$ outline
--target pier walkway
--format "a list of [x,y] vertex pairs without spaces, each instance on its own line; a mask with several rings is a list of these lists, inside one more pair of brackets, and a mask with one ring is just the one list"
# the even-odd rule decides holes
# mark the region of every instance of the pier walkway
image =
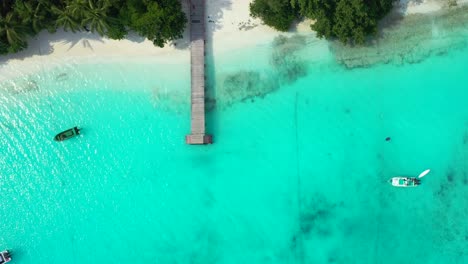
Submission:
[[186,144],[212,144],[212,136],[206,134],[205,121],[205,18],[205,0],[190,0],[190,19],[191,55],[191,133],[186,136]]

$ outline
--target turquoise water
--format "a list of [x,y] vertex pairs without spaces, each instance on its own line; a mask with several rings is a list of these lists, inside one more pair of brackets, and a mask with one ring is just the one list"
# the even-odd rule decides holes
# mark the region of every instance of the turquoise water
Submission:
[[[16,263],[275,263],[468,263],[468,223],[468,106],[468,47],[461,47],[438,56],[432,55],[415,64],[380,64],[367,68],[349,69],[337,64],[325,41],[296,36],[209,58],[210,94],[216,101],[208,115],[208,129],[214,136],[215,144],[208,146],[186,146],[183,138],[189,131],[189,65],[159,65],[146,61],[70,64],[1,84],[0,109],[0,213],[0,247],[13,249]],[[417,175],[426,168],[432,169],[419,188],[409,189],[392,188],[386,181],[396,175]],[[76,125],[82,127],[83,136],[59,143],[52,141],[54,134]]]

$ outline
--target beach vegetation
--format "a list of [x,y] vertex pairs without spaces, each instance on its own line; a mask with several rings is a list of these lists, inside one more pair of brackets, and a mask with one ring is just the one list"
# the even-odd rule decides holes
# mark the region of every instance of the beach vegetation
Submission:
[[252,17],[263,19],[264,23],[280,31],[286,31],[290,28],[292,23],[297,17],[298,12],[295,9],[290,3],[290,0],[256,0],[250,4],[250,12]]
[[88,31],[113,39],[122,39],[126,37],[129,31],[134,31],[141,36],[147,38],[157,46],[162,47],[169,42],[181,37],[187,23],[187,19],[183,11],[180,0],[2,0],[0,4],[0,54],[15,53],[27,47],[27,38],[34,36],[44,30],[53,33],[60,29],[73,32]]
[[27,44],[23,37],[27,34],[28,28],[24,26],[14,13],[9,13],[4,16],[0,16],[0,39],[2,43],[2,46],[7,47],[2,49],[8,52],[16,52],[27,47]]
[[30,28],[33,32],[35,34],[39,33],[41,30],[46,29],[52,32],[56,29],[52,25],[53,20],[51,20],[50,11],[50,2],[45,0],[29,1],[20,1],[15,2],[14,9],[18,16],[21,21],[26,25],[30,25]]
[[57,17],[55,22],[55,26],[58,28],[62,28],[66,31],[69,31],[76,32],[80,30],[80,24],[74,14],[72,14],[71,9],[66,7],[62,9],[55,6],[53,6],[51,10]]
[[[311,28],[317,32],[317,36],[329,39],[337,39],[346,44],[364,44],[369,36],[375,35],[377,29],[378,21],[384,17],[392,8],[394,0],[338,0],[334,1],[312,0],[254,0],[250,6],[251,16],[263,19],[264,23],[281,31],[287,31],[293,22],[295,18],[306,18],[312,20]],[[276,9],[280,4],[283,8],[281,12]],[[277,23],[281,23],[279,27]]]
[[179,0],[161,0],[157,1],[143,0],[127,0],[121,14],[122,19],[129,28],[146,37],[153,42],[155,46],[163,47],[166,42],[180,38],[185,28],[187,21],[185,14],[181,10],[181,5]]

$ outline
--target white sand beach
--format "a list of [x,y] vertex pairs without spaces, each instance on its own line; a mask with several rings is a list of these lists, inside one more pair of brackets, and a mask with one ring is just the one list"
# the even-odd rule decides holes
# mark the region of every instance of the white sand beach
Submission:
[[[0,57],[0,82],[16,76],[41,70],[45,67],[54,66],[69,62],[110,60],[114,59],[137,60],[153,60],[157,63],[189,63],[189,31],[185,30],[183,38],[167,45],[163,48],[156,47],[149,41],[132,32],[125,40],[113,40],[101,37],[97,34],[88,32],[81,32],[73,33],[60,30],[53,34],[44,31],[33,39],[28,40],[29,47],[25,50],[16,54]],[[206,20],[207,30],[207,41],[209,46],[215,53],[240,48],[262,42],[266,39],[271,38],[279,34],[272,29],[262,24],[260,20],[251,18],[249,14],[249,0],[207,0]],[[184,10],[188,10],[188,1],[184,1]]]
[[[46,67],[59,65],[66,62],[93,61],[120,59],[130,60],[135,59],[151,60],[157,63],[189,63],[189,37],[188,30],[184,33],[184,37],[162,48],[155,47],[151,42],[142,38],[135,34],[129,34],[128,38],[120,41],[101,37],[97,34],[86,32],[65,32],[60,30],[53,34],[42,32],[33,39],[28,40],[29,48],[17,54],[0,57],[0,82],[22,74],[31,73],[38,70],[42,70]],[[253,0],[207,0],[206,5],[207,44],[214,54],[235,49],[240,49],[270,40],[280,34],[274,30],[262,24],[260,20],[251,18],[249,12],[249,3]],[[447,0],[401,0],[400,4],[396,7],[406,14],[423,13],[436,11],[447,5]],[[304,33],[313,33],[309,26],[309,21],[298,24],[296,31]],[[458,4],[467,3],[468,0],[459,0]],[[188,0],[184,4],[184,9],[188,10]]]

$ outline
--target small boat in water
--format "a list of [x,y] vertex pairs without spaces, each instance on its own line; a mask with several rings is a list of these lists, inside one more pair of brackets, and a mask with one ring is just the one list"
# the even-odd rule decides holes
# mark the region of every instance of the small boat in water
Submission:
[[3,250],[5,251],[0,252],[0,264],[2,264],[7,263],[11,261],[11,253],[7,250]]
[[79,127],[74,127],[65,131],[61,132],[54,137],[54,140],[57,141],[63,141],[71,138],[76,136],[80,134],[80,129],[77,128]]
[[389,182],[394,186],[397,187],[415,187],[419,185],[420,185],[420,181],[418,178],[414,177],[392,177]]
[[420,185],[421,183],[420,177],[421,178],[427,175],[430,171],[429,168],[418,175],[418,177],[409,177],[399,176],[391,178],[389,181],[392,185],[392,186],[399,187],[415,187]]

